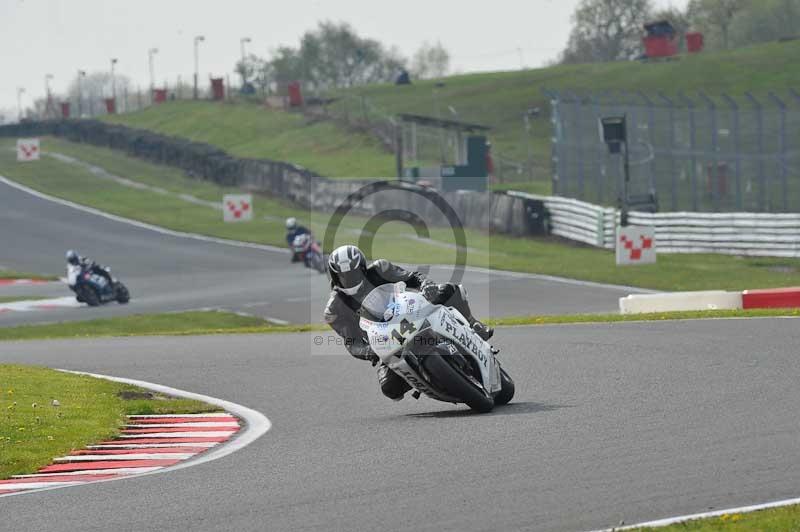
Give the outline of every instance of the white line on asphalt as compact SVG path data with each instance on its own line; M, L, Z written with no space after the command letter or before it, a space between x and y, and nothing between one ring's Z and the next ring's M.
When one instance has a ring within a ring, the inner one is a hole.
M271 423L268 418L256 410L225 400L197 393L139 380L115 377L91 373L66 370L60 370L70 373L90 376L145 388L168 395L197 400L217 406L244 420L245 424L231 440L222 445L212 448L196 457L167 467L139 468L122 468L107 470L95 470L81 471L80 474L126 474L123 476L96 481L98 482L116 481L122 479L177 470L213 461L231 454L249 445L266 433L271 427ZM11 497L35 491L58 489L60 487L47 487L40 490L32 490L3 494L0 497ZM37 475L27 475L13 478L29 478ZM219 413L216 417L227 414ZM188 417L183 414L179 417ZM163 415L159 417L171 417Z
M197 447L210 448L220 444L220 442L203 442L181 443L167 443L145 444L131 442L117 445L105 444L87 446L87 449L94 450L112 450L116 449L123 450L139 449L144 448L165 448L165 449L177 447Z
M162 453L141 453L98 455L79 455L59 457L53 460L58 463L70 463L86 461L126 460L145 460L168 459L179 459L183 460L194 456L197 452L189 453L164 452Z
M146 438L176 438L201 437L205 438L214 437L228 437L236 433L236 431L205 431L201 432L168 432L148 433L126 434L120 434L119 438L129 439Z
M85 470L70 472L56 472L36 474L16 475L11 477L15 479L20 478L39 478L68 475L107 475L111 474L118 475L127 475L121 478L129 478L132 476L138 476L142 474L160 472L167 468L152 466L154 467L138 467L120 468L89 470Z
M84 484L88 481L64 481L62 482L56 481L50 482L32 482L0 484L0 489L27 490L35 490L43 488L47 488L64 487Z
M84 305L76 301L72 295L58 298L31 300L21 300L5 303L0 303L0 310L16 311L21 312L26 312L42 310L52 307L64 308L75 307L80 307Z
M197 427L201 428L220 427L239 427L238 423L234 421L229 422L192 422L170 423L157 423L131 424L125 425L125 428L130 429L164 428L182 428Z
M161 414L139 415L134 415L128 416L129 419L152 418L200 418L223 417L228 418L233 416L226 412L214 412L212 413L184 414Z
M699 513L667 518L620 527L615 527L599 530L593 532L609 532L642 528L650 528L661 527L682 522L721 516L727 514L748 513L767 509L800 504L800 498L789 499L754 505L738 507Z

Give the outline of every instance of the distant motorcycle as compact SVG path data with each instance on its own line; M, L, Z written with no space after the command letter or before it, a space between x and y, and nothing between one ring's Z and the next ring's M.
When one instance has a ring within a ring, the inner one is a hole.
M325 273L326 269L324 257L319 243L308 233L296 235L293 241L292 249L298 260L303 261L306 266L314 269L321 273Z
M77 301L86 303L90 306L95 306L115 300L122 305L130 301L130 292L123 283L110 276L111 280L100 274L93 271L93 264L67 264L67 285L75 292ZM110 274L110 268L103 269Z

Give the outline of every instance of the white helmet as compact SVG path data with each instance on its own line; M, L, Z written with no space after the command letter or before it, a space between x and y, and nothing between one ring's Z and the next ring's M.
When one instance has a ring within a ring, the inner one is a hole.
M291 230L295 229L297 225L297 221L295 217L290 217L286 219L286 224L285 222L286 228L287 230Z

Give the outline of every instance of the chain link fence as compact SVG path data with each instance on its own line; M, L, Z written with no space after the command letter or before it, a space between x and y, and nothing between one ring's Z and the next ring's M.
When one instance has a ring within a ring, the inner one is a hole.
M621 91L594 93L571 91L546 91L551 101L553 129L552 156L553 188L555 194L606 205L616 205L622 193L623 177L622 156L610 154L600 136L599 121L601 117L626 115L630 161L630 195L656 193L661 211L725 212L738 211L761 212L800 212L800 93L791 90L783 93L708 96L704 93L671 95Z

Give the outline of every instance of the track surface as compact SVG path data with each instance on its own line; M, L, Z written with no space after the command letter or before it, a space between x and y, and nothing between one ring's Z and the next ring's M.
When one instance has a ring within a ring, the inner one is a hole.
M98 309L56 310L45 312L0 314L0 326L47 321L73 320L136 313L209 308L221 308L299 323L318 322L328 293L326 277L296 265L290 265L288 253L262 251L165 235L107 219L41 199L0 182L0 266L22 271L61 273L64 267L63 253L71 247L107 265L129 286L133 297L130 306L111 304ZM614 311L619 297L629 294L630 289L579 285L532 278L520 279L512 274L468 272L464 279L477 313L484 316ZM443 281L449 279L449 271L434 268L431 277ZM48 288L47 295L69 295L65 286Z
M310 356L311 335L294 335L182 338L142 338L0 343L0 362L17 361L145 379L234 401L264 412L274 424L271 431L253 444L225 459L168 475L0 499L3 527L12 530L497 530L583 530L681 514L797 496L800 473L800 425L797 420L800 328L796 319L767 319L566 326L502 329L497 334L505 366L518 382L516 402L485 417L470 415L466 409L429 400L392 402L380 397L372 367L348 356Z

